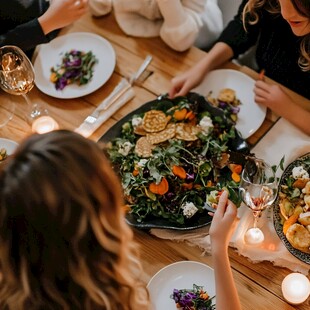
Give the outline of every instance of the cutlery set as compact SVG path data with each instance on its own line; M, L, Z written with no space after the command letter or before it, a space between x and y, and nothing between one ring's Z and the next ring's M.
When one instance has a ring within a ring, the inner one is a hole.
M84 122L91 124L95 123L97 120L101 112L105 111L123 95L124 95L127 90L135 84L143 83L140 81L144 78L143 74L152 60L152 56L148 55L145 59L141 66L139 68L129 79L123 78L120 82L113 90L107 98L95 109L91 115L87 116Z
M136 95L132 86L135 85L139 85L150 75L145 75L146 70L148 66L152 60L152 58L149 54L139 68L135 73L131 75L129 79L123 78L119 83L113 90L108 97L106 97L103 101L91 114L87 116L83 122L75 131L81 134L86 137L89 137L96 129L119 109Z

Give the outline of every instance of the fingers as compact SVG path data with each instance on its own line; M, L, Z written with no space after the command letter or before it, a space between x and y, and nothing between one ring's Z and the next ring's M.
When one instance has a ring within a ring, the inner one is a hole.
M224 215L226 208L228 200L228 192L225 190L224 190L221 195L219 199L218 205L216 210L216 214L222 217Z

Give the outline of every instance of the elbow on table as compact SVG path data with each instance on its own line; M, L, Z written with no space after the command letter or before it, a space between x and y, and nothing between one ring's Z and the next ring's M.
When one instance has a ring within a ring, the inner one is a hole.
M198 29L189 33L184 31L183 33L182 33L178 31L166 31L162 28L160 32L160 36L163 41L171 48L176 51L181 52L183 52L187 50L192 46L193 46L197 38L198 34Z

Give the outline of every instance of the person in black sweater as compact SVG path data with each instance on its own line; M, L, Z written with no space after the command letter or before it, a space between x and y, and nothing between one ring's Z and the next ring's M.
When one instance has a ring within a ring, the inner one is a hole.
M0 0L0 46L11 45L16 45L26 52L30 58L35 48L38 44L47 43L54 38L55 38L61 28L69 25L81 17L86 12L88 0L82 0L78 1L74 0L12 0Z
M217 42L206 56L188 71L172 79L172 86L169 92L170 97L183 95L199 84L208 72L220 66L227 61L240 55L256 44L256 60L260 70L264 69L267 76L310 100L310 53L309 49L310 41L310 4L308 0L244 0L240 5L238 13L233 20L229 23L220 36ZM287 119L306 133L310 135L310 113L294 103L291 97L287 95L281 86L268 84L262 80L255 82L255 101L268 107L279 115Z

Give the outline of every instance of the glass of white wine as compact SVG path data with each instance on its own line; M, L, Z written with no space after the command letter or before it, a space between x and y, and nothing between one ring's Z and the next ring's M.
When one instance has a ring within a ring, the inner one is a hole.
M239 192L243 201L252 211L254 218L254 226L247 231L244 237L246 243L251 244L260 244L264 239L264 234L257 226L258 221L261 216L263 211L268 207L272 205L276 197L278 188L275 176L275 173L271 166L262 159L253 158L249 158L244 166L239 187Z
M25 99L28 105L30 112L28 121L31 123L33 119L39 116L41 112L41 107L37 104L32 105L27 95L30 92L34 85L35 77L34 69L30 60L22 50L16 46L7 45L0 48L0 87L6 92L10 94L17 95L22 95Z

